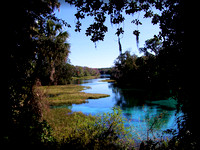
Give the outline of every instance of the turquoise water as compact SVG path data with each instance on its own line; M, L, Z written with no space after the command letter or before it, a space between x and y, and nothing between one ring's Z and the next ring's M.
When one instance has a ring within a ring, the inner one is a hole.
M91 114L93 115L106 112L111 112L113 107L118 105L122 109L122 113L123 117L127 119L125 126L131 127L131 132L139 141L148 139L147 137L151 138L155 138L159 139L168 137L170 139L170 134L163 135L163 131L170 129L177 129L176 120L182 113L176 113L176 101L172 98L157 100L157 99L153 101L146 98L146 94L147 95L146 91L141 90L137 89L123 89L113 86L113 83L101 82L102 78L87 80L78 81L84 86L88 86L92 88L84 90L84 92L91 93L95 93L108 94L111 96L106 98L94 99L88 99L88 103L80 104L74 104L68 107L74 112L80 111L86 114Z

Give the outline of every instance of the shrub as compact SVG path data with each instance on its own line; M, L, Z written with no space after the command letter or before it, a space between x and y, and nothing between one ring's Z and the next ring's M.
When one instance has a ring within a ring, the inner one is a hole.
M121 114L122 114L120 109L116 107L114 107L112 112L110 113L105 113L102 115L95 116L93 119L86 117L85 116L83 120L83 116L79 114L80 115L74 115L74 125L70 127L73 128L69 135L64 138L60 142L61 148L76 149L127 149L133 147L134 142L131 138L131 136L128 131L124 126L124 121Z

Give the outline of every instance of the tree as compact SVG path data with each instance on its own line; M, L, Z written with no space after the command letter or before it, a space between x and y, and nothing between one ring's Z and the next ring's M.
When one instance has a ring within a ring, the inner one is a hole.
M57 0L22 0L20 1L14 1L6 5L10 6L10 11L7 17L8 19L6 27L7 35L10 35L6 40L10 42L6 47L8 54L8 62L7 67L9 68L8 75L8 96L6 101L7 105L7 110L5 114L5 128L6 132L3 132L3 142L8 148L12 146L16 148L24 148L28 145L42 145L42 136L41 136L44 132L43 128L47 127L45 121L42 120L42 112L40 100L34 92L34 86L36 78L35 69L36 50L38 49L38 45L34 38L39 34L36 30L39 26L38 22L42 23L46 21L47 18L59 21L54 15L52 15L54 9L59 7L59 4Z
M166 6L167 6L168 1L150 1L148 0L144 1L138 0L134 1L124 0L117 1L113 0L107 1L98 0L94 1L87 0L83 1L70 0L66 0L66 2L77 7L77 12L75 15L77 19L76 27L75 31L76 31L80 32L81 28L81 22L80 20L86 18L84 17L89 16L94 17L94 23L89 26L86 31L86 36L91 36L91 41L96 42L104 39L105 34L108 30L106 26L104 25L106 17L106 15L110 15L110 22L113 24L119 24L119 26L117 29L116 34L118 36L119 50L121 53L122 48L119 36L124 33L123 29L120 25L125 19L124 15L123 17L123 12L124 12L129 15L133 15L138 12L143 11L145 12L144 17L144 18L153 17L153 24L158 23L159 17L159 15L153 12L151 8L155 8L161 11ZM137 36L136 37L136 41L138 44L139 40L139 35L140 33L138 29L137 29L133 31L133 35ZM143 24L136 18L130 23L132 23L138 26Z
M56 70L60 64L64 64L66 62L67 58L68 55L70 51L69 50L70 46L69 45L66 41L69 36L67 32L62 32L62 26L61 24L57 24L53 21L51 20L47 20L46 24L42 24L43 28L45 25L44 31L41 27L38 31L38 36L37 35L36 42L38 43L38 47L36 55L37 58L36 63L36 71L39 71L43 66L45 63L45 69L46 67L48 71L48 77L44 77L48 79L49 79L49 84L57 84L56 78L57 79L56 75L59 70ZM38 74L38 78L40 78L39 76L43 76L41 70L39 74ZM41 29L43 30L43 32L41 32ZM43 33L41 34L39 34L39 33Z
M145 41L145 45L144 48L141 48L139 49L140 51L145 53L145 55L149 55L150 52L152 52L156 55L157 55L160 53L158 52L162 50L162 43L160 39L156 36L154 36L154 38L149 39Z
M135 55L131 55L129 51L125 51L127 52L123 53L120 55L118 57L115 61L115 66L113 71L112 72L112 78L113 78L118 81L119 84L123 84L125 85L129 83L133 83L135 81L136 77L135 73L138 68L138 66L136 64L137 56Z
M56 81L58 85L60 85L69 84L72 79L73 75L74 66L69 63L63 62L56 66L55 70L57 71L56 74Z

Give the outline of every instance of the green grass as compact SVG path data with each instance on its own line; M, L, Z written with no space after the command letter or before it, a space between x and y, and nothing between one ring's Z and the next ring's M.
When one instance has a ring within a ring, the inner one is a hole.
M81 112L75 112L71 113L71 110L66 108L52 108L54 109L49 109L45 110L44 117L44 118L50 125L53 130L53 137L58 141L69 138L69 136L75 134L73 133L76 128L80 128L83 125L85 125L84 122L93 122L95 118L89 115L85 115ZM45 98L51 106L67 105L76 104L86 103L88 98L89 99L96 99L110 96L106 94L93 94L89 93L81 92L82 90L90 88L90 87L83 86L70 84L69 85L65 85L47 86L41 86L37 88L43 92L41 93L45 93Z
M58 144L62 147L69 149L128 149L129 146L133 147L134 143L128 132L125 128L123 122L120 111L119 109L113 108L113 113L104 113L103 115L97 116L85 115L81 112L75 112L71 113L70 109L62 108L54 108L56 109L51 109L46 112L44 116L45 119L48 123L52 129L51 134Z
M53 108L45 107L43 113L43 119L50 125L50 129L46 131L51 135L45 138L50 141L51 139L58 147L65 149L65 148L78 149L86 149L90 148L95 149L128 149L126 148L135 143L131 138L128 138L128 132L124 127L120 109L113 108L113 113L109 113L101 115L94 116L90 115L86 115L81 112L71 112L71 110L66 108ZM92 98L92 99L110 96L105 94L94 94L82 92L81 91L90 87L86 87L78 85L60 85L58 86L44 86L38 87L41 91L41 93L45 93L46 97L45 99L52 105L73 104L82 103L86 102L86 99Z
M84 124L84 122L92 121L96 120L94 119L96 118L90 115L89 116L85 115L81 112L77 112L71 113L71 110L70 110L66 108L54 108L54 109L47 110L49 111L44 115L45 120L48 122L51 127L53 131L52 132L53 137L59 142L65 139L70 138L70 136L73 136L75 130L81 128Z
M98 76L85 76L81 77L72 77L72 80L76 80L80 79L85 80L98 78Z
M116 81L111 79L107 79L105 80L101 80L98 82L116 82Z
M86 103L87 101L87 99L96 99L110 96L106 94L94 94L82 92L81 91L85 89L89 88L91 87L84 87L84 86L69 84L71 85L67 85L49 86L43 86L39 87L40 89L44 91L46 95L46 99L48 100L49 104L53 106L58 105L64 105L77 104Z
M46 133L45 140L52 143L53 146L57 147L57 149L90 149L88 148L97 149L134 149L135 145L134 140L131 134L129 133L130 129L126 129L124 126L124 120L122 117L120 108L113 108L113 113L105 113L101 115L91 116L93 115L86 115L81 112L71 112L71 110L66 108L54 108L50 109L47 105L47 107L43 107L43 118L48 124L51 128L45 128ZM57 86L41 86L36 88L42 92L36 93L36 95L41 94L41 97L45 98L51 105L61 105L76 104L85 103L87 99L92 98L92 99L109 96L105 94L94 94L82 92L81 91L91 87L86 87L78 85L61 85ZM46 96L42 97L44 92ZM48 103L45 104L48 105Z

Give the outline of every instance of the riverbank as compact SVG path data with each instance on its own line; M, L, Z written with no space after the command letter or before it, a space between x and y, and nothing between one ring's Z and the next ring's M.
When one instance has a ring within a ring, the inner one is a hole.
M128 135L124 132L130 131L130 137L131 141L128 145L133 148L133 147L138 148L142 140L146 139L149 128L156 127L152 133L156 133L158 135L164 130L163 126L171 126L172 120L171 119L174 111L167 109L170 112L166 112L165 108L158 102L154 104L147 103L142 108L140 103L136 103L139 101L141 102L140 93L134 92L134 90L125 90L111 86L110 80L103 80L103 82L101 78L97 79L82 81L84 86L78 85L74 85L44 86L38 87L44 91L47 100L51 105L57 107L51 107L47 109L43 116L44 120L50 125L51 133L52 136L59 145L69 146L74 145L71 147L84 146L81 148L91 147L95 147L97 143L97 145L105 143L109 144L121 142L123 148L124 142L126 143L127 139L120 140L122 135ZM117 101L119 106L120 104L116 96L120 97L124 97L126 101L130 107L123 110L121 109L113 111L112 110ZM88 100L88 104L86 98L100 98L98 94L93 93L103 93L108 94L111 96L106 98L95 100ZM116 137L120 137L115 142L116 134L110 133L110 129L114 127L112 130L118 132ZM101 138L106 134L107 139ZM126 129L123 127L130 127L130 129ZM120 113L115 113L121 110L121 116ZM147 121L146 116L150 116ZM129 126L134 124L133 128ZM111 142L110 138L115 140ZM75 104L76 105L68 106L71 104ZM90 113L93 115L85 115ZM137 108L136 112L134 108ZM106 120L102 120L103 117ZM167 122L171 122L169 125ZM120 127L117 125L121 124ZM84 93L87 91L89 93ZM162 115L164 117L159 117ZM134 99L134 106L133 104Z
M85 76L81 77L72 77L72 80L85 80L98 78L100 76Z
M54 139L59 143L63 140L65 140L72 136L78 136L74 134L74 130L81 128L87 124L89 122L93 122L96 118L90 115L85 115L81 112L73 112L72 114L72 111L66 107L62 108L56 108L50 109L50 107L45 107L44 109L43 119L47 121L50 126L52 130L51 133ZM37 87L37 88L45 95L44 98L48 103L51 106L57 106L68 105L86 103L88 98L89 99L96 99L110 96L106 94L94 94L82 92L83 90L91 88L89 87L78 85L70 84L68 85L41 86Z
M66 85L48 86L42 86L38 88L44 92L46 96L46 100L48 101L51 106L64 105L79 104L88 102L87 101L87 99L95 99L107 97L110 95L106 94L93 94L89 93L81 92L82 90L90 88L91 87L85 87L85 86L69 84L70 85Z
M82 90L90 88L85 86L77 85L60 85L58 86L44 86L36 87L42 92L40 93L45 93L44 99L48 101L50 105L61 105L65 106L56 108L45 107L43 115L43 119L48 123L50 129L47 129L48 135L47 137L52 146L58 149L86 149L90 148L97 149L126 149L129 147L133 147L134 142L130 136L128 130L124 126L121 111L119 108L113 108L113 112L109 113L105 113L101 115L91 116L93 115L86 115L81 112L73 112L64 105L77 104L84 103L88 101L85 99L95 99L110 96L106 94L93 94L89 93L81 92Z
M98 82L106 82L110 83L114 82L115 84L116 81L111 79L107 79L105 80L101 80Z

